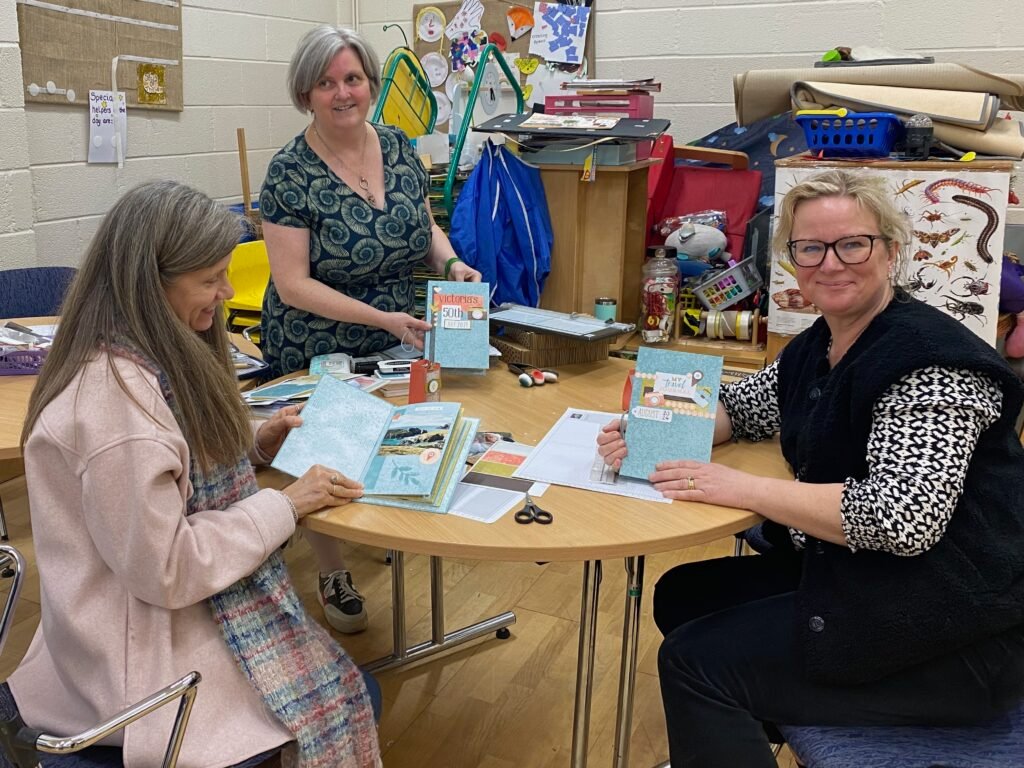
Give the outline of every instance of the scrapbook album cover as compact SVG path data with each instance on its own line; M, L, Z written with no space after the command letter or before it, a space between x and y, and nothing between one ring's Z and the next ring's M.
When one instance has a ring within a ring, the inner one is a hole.
M421 403L396 407L330 376L323 376L302 413L303 425L289 434L271 466L298 478L316 463L330 467L365 484L364 502L376 496L376 503L400 506L399 501L414 502L420 508L442 512L447 510L443 500L450 500L458 469L464 461L477 421L462 419L460 403Z
M441 365L443 371L486 371L489 366L489 310L490 288L487 283L477 283L446 281L429 281L427 288L426 319L433 327L426 334L424 350L427 356Z
M710 460L722 369L722 357L641 347L638 354L625 433L628 452L620 470L620 475L646 480L659 461L674 459Z

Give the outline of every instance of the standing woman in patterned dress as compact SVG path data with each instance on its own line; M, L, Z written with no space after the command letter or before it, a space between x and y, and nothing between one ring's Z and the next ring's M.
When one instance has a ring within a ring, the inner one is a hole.
M288 90L295 108L312 115L312 123L272 158L259 200L272 276L262 304L261 347L272 376L280 376L306 368L313 356L337 351L360 357L404 342L420 349L427 323L411 316L414 300L413 270L422 263L451 281L480 281L480 274L458 259L444 233L434 223L427 201L428 177L409 141L398 128L367 123L368 110L382 89L378 56L355 32L332 26L312 28L300 41L289 65ZM354 589L337 540L304 531L317 557L320 572L318 593L329 624L340 632L359 632L368 625L362 596Z
M430 326L410 315L414 303L413 270L421 264L453 281L479 281L481 274L457 259L448 238L434 222L427 201L429 179L409 141L398 128L367 123L368 110L382 89L377 55L355 32L323 25L303 36L291 60L288 76L289 92L296 109L313 114L311 124L277 153L270 163L259 201L272 276L264 301L262 328L263 355L276 376L306 368L314 355L340 351L358 356L377 352L403 341L422 349L422 333Z
M778 433L781 449L798 482L759 477L718 464L679 460L660 463L650 480L669 498L752 510L766 518L763 528L772 548L757 557L732 557L677 566L663 575L654 592L654 619L665 636L658 658L672 768L775 768L766 726L966 725L992 719L1024 698L1024 451L1015 430L1024 388L1002 358L963 324L906 294L895 284L901 250L910 240L909 226L882 180L870 172L831 171L793 186L780 205L773 248L794 266L801 292L823 315L785 347L779 359L759 373L722 388L714 438L760 440ZM599 437L599 452L614 466L626 453L617 422Z

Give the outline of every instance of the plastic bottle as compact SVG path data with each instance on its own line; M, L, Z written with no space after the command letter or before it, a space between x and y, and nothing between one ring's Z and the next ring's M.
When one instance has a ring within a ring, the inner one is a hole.
M647 249L648 257L643 266L643 277L641 289L641 310L640 325L642 341L650 343L667 342L671 340L674 322L679 280L675 248L657 245Z

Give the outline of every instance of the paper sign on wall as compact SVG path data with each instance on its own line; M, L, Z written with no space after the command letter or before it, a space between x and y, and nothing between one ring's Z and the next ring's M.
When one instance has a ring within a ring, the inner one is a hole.
M584 52L585 38L591 8L586 6L574 6L557 3L536 2L534 9L534 24L530 44L530 53L539 56L549 62L580 63Z
M126 152L127 128L127 112L124 92L118 91L116 106L113 91L89 90L89 120L90 132L88 163L116 163L118 159L114 135L119 134L122 158Z

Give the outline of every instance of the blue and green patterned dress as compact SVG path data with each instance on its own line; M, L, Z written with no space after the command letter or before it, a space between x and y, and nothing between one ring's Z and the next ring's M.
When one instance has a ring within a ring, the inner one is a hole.
M301 133L271 159L260 197L262 220L284 226L303 228L310 230L310 276L337 291L386 312L411 312L414 301L413 269L425 258L431 243L430 218L426 207L428 177L411 145L399 129L374 124L382 149L385 192L381 210L370 205L341 180L309 146ZM283 303L272 278L263 301L261 336L262 353L274 377L306 368L314 355L341 351L358 357L393 346L400 341L382 329L359 324L333 321Z

